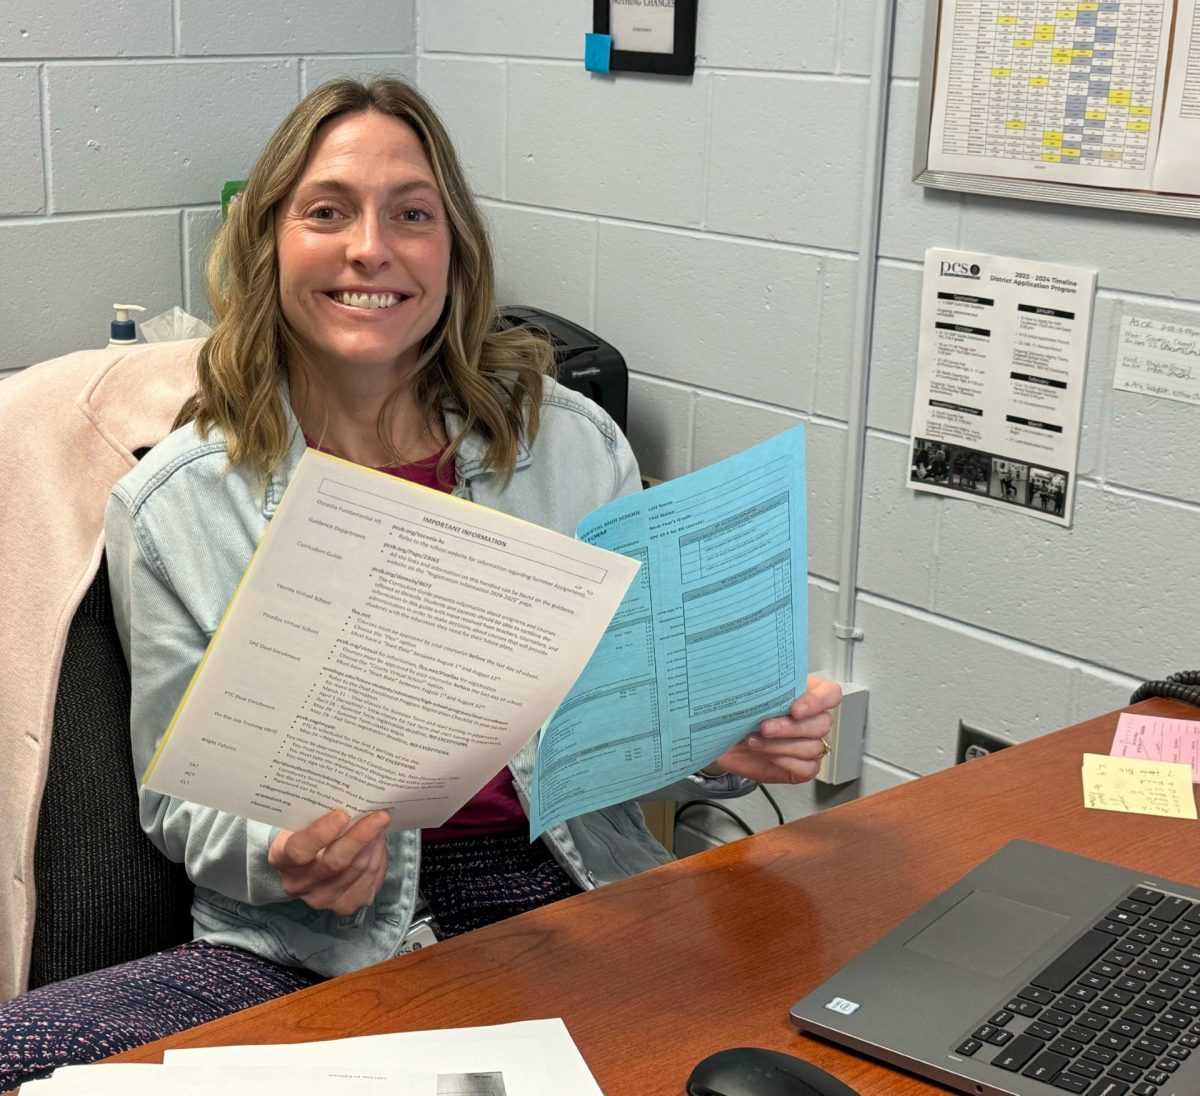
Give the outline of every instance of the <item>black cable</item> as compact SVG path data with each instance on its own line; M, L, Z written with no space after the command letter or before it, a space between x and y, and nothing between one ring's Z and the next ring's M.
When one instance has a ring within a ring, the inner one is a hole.
M783 814L779 805L775 798L770 793L765 785L759 784L759 789L771 805L778 819L779 824L783 825L785 821Z
M1152 697L1164 697L1182 701L1200 707L1200 671L1194 670L1173 674L1164 679L1145 682L1133 693L1130 699L1131 705Z
M673 826L677 827L680 819L687 809L691 807L704 806L720 812L728 816L749 836L755 835L755 831L737 814L723 805L710 800L687 800L676 809Z

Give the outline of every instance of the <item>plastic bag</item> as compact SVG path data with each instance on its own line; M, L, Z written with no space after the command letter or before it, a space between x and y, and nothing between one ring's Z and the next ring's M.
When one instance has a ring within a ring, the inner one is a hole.
M204 322L176 306L171 309L144 321L138 325L146 342L157 342L181 340L208 336L212 329Z

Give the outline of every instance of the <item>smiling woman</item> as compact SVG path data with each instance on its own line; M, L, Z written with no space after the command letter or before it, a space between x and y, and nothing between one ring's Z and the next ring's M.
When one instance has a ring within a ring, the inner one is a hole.
M380 80L368 86L337 80L309 94L271 137L209 258L209 292L219 324L200 357L200 392L179 418L223 429L233 465L246 461L266 475L286 453L290 435L276 393L281 379L287 382L289 402L307 436L348 459L373 466L438 454L443 471L452 465L462 441L445 437L442 410L449 403L482 432L487 443L485 464L505 478L512 473L521 431L538 432L542 376L553 362L549 343L526 329L503 330L496 322L491 255L486 229L451 142L434 110L415 89L398 81ZM361 425L372 418L376 430L365 435ZM491 382L500 375L510 379L501 389Z
M342 420L347 400L357 406L374 392L379 400L413 380L423 341L439 320L446 302L451 239L435 178L413 129L389 116L370 111L338 118L324 126L311 151L303 174L276 214L280 307L308 362L325 383L325 409ZM408 422L393 422L392 445L415 458L427 457L443 441L420 421L420 409L408 401ZM374 463L373 454L352 452L359 443L351 421L348 433L334 425L329 442L359 463ZM425 451L414 451L421 440Z
M304 452L309 445L570 535L583 515L617 496L640 489L639 471L625 438L601 408L545 376L553 359L549 342L526 327L509 329L498 321L488 236L451 144L430 105L406 84L383 79L368 85L338 80L307 95L271 137L213 247L208 284L217 325L198 355L198 388L169 434L116 486L106 514L105 535L116 623L131 673L131 746L134 771L144 773ZM195 941L147 959L42 987L0 1006L0 1091L68 1062L88 1061L668 861L633 802L574 818L530 843L525 808L536 738L439 829L391 831L385 810L354 819L334 810L299 832L282 831L140 788L140 824L152 842L193 880ZM794 782L815 776L838 688L812 680L805 695L719 759L719 767L662 792L674 798L743 794L756 779Z

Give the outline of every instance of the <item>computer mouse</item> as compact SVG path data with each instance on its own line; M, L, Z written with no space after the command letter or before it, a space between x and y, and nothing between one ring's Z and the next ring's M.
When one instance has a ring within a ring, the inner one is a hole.
M689 1077L686 1089L688 1096L859 1096L854 1090L824 1070L789 1054L762 1048L740 1047L717 1052L698 1063Z

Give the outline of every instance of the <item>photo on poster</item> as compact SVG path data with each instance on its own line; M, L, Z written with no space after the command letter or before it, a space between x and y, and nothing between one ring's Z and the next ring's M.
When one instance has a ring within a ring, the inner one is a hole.
M1039 514L1059 517L1063 515L1069 475L1066 471L1031 465L965 446L944 443L935 438L920 437L913 440L909 483L922 489L939 488L944 492L986 498L1017 509L1029 509Z

